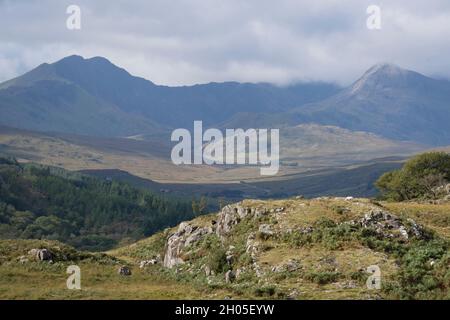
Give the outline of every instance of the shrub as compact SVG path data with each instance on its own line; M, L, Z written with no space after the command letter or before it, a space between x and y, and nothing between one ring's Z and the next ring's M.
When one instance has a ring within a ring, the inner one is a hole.
M335 282L337 281L341 274L338 272L321 271L319 272L311 272L306 274L305 277L306 279L315 283L318 284L322 285Z
M436 187L440 186L450 181L450 155L443 152L431 152L419 155L407 161L403 167L399 170L392 171L384 174L376 181L375 186L382 192L382 197L388 200L401 201L419 198L434 198L437 196L434 191Z
M210 251L210 252L207 258L207 264L211 269L212 270L217 273L221 273L225 272L229 270L229 266L226 259L226 251L222 248L221 247Z
M260 297L265 297L263 296L269 297L273 296L276 292L277 291L275 286L262 286L264 287L259 287L254 290L254 292L255 296Z

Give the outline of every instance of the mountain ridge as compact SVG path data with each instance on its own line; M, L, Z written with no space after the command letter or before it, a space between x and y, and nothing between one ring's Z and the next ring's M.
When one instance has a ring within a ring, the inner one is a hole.
M241 83L235 82L213 83L176 87L161 86L142 78L133 76L124 69L116 66L104 57L85 58L73 55L51 64L45 63L25 74L0 85L0 124L15 127L40 131L57 131L80 134L107 136L160 135L179 127L191 127L194 120L203 120L205 127L217 126L222 128L227 126L250 127L287 127L310 123L336 126L355 131L370 132L392 140L411 141L434 146L450 144L450 109L450 81L433 79L413 71L390 64L377 64L369 69L351 85L344 88L329 83L313 82L280 87L265 83Z

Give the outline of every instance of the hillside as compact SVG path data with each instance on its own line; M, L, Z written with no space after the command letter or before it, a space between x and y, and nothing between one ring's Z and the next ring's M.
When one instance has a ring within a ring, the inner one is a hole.
M22 165L12 160L0 158L0 239L48 239L59 240L83 249L96 250L110 249L120 243L129 243L186 219L194 216L190 201L167 198L142 189L138 189L124 183L90 177L56 168L33 165Z
M253 298L286 299L437 299L449 299L450 229L450 203L431 204L423 203L379 203L366 199L352 199L323 197L308 200L297 198L273 201L247 200L224 207L219 213L200 217L136 243L107 253L101 261L77 257L55 258L54 263L34 261L26 253L33 248L45 248L59 252L61 245L40 241L0 241L0 274L8 274L8 277L0 277L0 298L91 299L95 298L156 299L228 298L237 299ZM80 265L82 272L82 291L65 290L66 267L74 263ZM381 290L368 290L365 284L369 274L365 271L369 265L377 265L381 271ZM117 274L118 268L125 264L132 270L130 277ZM41 286L42 276L47 277L46 286Z

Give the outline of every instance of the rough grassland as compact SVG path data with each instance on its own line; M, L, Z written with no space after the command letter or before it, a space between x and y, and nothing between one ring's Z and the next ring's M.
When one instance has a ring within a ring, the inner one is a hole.
M273 200L245 200L240 205L248 207L264 207L269 210L283 207L283 211L263 217L261 221L244 220L235 226L232 233L221 244L211 236L191 249L192 254L186 256L186 264L174 269L166 269L159 264L140 269L139 262L159 255L164 256L167 237L178 228L168 229L136 243L101 254L82 253L62 244L52 241L22 240L0 240L0 299L219 299L227 297L235 299L287 299L397 299L412 298L435 299L449 299L448 284L450 280L448 242L450 238L450 204L404 203L380 203L367 199L319 198L309 200L299 199ZM341 228L343 222L360 219L373 207L383 208L403 219L412 218L433 234L433 240L401 242L386 239L378 241L361 233ZM259 243L257 262L266 276L259 278L249 272L233 283L225 283L223 272L207 277L202 270L202 266L220 246L227 247L232 244L241 255L237 257L236 268L250 268L244 248L249 233L257 231L260 223L269 224L277 236L257 239ZM33 248L47 248L63 257L53 263L33 261L22 263L18 260ZM375 263L382 271L384 290L368 290L365 283L368 276L364 269ZM80 266L82 273L81 290L67 290L66 285L66 267L72 264ZM299 238L283 236L285 230L306 228L314 225L315 230L310 238ZM216 213L196 218L188 224L200 227L208 227L217 217ZM274 268L287 265L292 261L299 261L299 269L274 273ZM121 265L129 265L133 274L128 277L121 276L116 272ZM430 267L431 257L436 257L436 266ZM322 236L315 239L316 233Z

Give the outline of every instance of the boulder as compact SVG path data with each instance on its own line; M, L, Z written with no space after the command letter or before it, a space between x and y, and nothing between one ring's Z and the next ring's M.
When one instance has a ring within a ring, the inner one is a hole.
M232 283L234 281L235 277L235 275L233 271L230 270L225 273L225 282L228 283Z
M129 267L125 266L121 266L118 270L118 274L124 276L131 276L132 272L131 274L131 269Z
M262 234L263 238L268 238L272 236L273 236L274 233L271 228L271 225L267 224L261 224L258 230L261 236Z
M53 257L53 255L49 250L44 248L45 249L32 249L28 251L28 255L32 257L37 260L42 261L51 261Z

